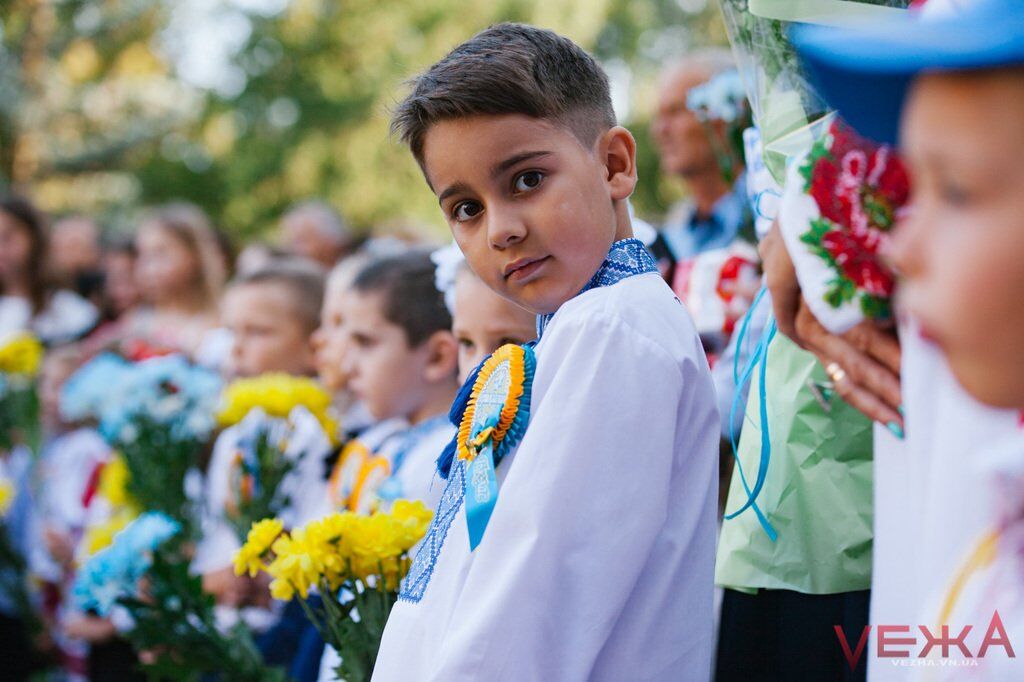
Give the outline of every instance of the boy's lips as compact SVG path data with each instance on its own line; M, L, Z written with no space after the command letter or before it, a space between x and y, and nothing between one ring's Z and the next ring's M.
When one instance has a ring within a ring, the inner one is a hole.
M520 258L506 265L503 274L505 279L516 281L522 281L534 274L545 263L550 259L549 255L537 258Z

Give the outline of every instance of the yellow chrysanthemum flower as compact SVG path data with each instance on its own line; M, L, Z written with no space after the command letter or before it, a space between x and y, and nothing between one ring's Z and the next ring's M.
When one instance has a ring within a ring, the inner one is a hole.
M127 506L131 501L127 491L127 485L130 475L127 465L123 457L116 454L102 469L98 485L98 492L114 506Z
M235 555L235 574L240 576L246 573L251 577L255 577L260 571L265 569L263 557L284 530L283 522L278 519L265 519L253 524L246 538L246 542Z
M135 519L137 515L132 509L126 507L119 510L109 519L103 523L87 528L83 538L83 543L87 558L111 545L116 535Z
M295 589L287 580L281 579L275 579L271 581L269 588L272 598L282 601L289 601L295 596Z
M18 332L8 337L0 347L0 372L33 376L37 374L41 363L44 351L42 344L32 335L26 332Z
M270 527L260 543L254 542L255 525L245 546L236 556L236 572L240 575L247 570L253 574L262 568L272 577L271 592L275 599L290 600L297 594L305 598L312 586L325 584L331 591L336 590L350 580L376 580L388 590L395 590L410 568L409 549L423 537L433 515L422 503L398 500L390 513L379 512L369 516L349 512L335 513L277 537L281 525ZM274 559L265 567L261 561L267 550L267 542Z
M309 588L318 582L326 559L333 549L329 544L323 542L315 533L311 534L304 528L299 528L278 538L271 547L275 557L266 570L273 578L286 581L305 599L308 595Z
M398 500L392 506L391 515L399 526L397 542L403 551L407 551L417 544L425 534L434 515L421 501Z
M14 499L15 495L14 487L10 480L6 479L0 479L0 516L6 515Z
M303 406L315 416L329 436L333 438L337 430L337 423L330 417L331 396L315 380L279 373L271 373L256 377L236 380L226 388L222 397L222 406L218 419L222 426L230 426L239 422L253 409L261 408L271 417L286 418L296 406Z

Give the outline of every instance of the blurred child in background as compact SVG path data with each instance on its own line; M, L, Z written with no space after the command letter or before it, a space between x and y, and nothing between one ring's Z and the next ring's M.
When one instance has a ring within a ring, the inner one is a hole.
M121 240L109 244L104 248L103 257L104 280L103 295L107 319L116 321L136 307L140 300L140 293L135 274L137 254L134 243L129 240Z
M469 269L468 265L462 265L457 274L455 284L455 304L453 314L453 331L459 345L459 380L464 382L475 367L501 346L507 344L522 344L536 338L536 316L497 294L487 286Z
M321 330L327 355L333 346L341 355L341 372L354 396L376 421L346 445L331 472L328 484L329 502L333 508L366 513L400 499L422 500L430 507L435 506L442 488L436 484L436 460L455 432L447 415L457 389L458 349L451 331L452 320L441 292L435 284L435 267L427 253L415 251L373 260L361 267L349 286L332 290L325 307L337 317L327 317ZM338 661L336 652L328 648L320 665L320 679L331 679Z
M83 360L81 354L73 345L49 352L43 363L40 380L40 394L45 439L38 472L40 499L36 501L38 518L34 526L37 536L33 570L45 584L43 616L51 625L62 669L70 675L85 675L90 654L89 642L67 636L66 627L82 618L70 608L70 589L75 577L77 547L83 542L88 510L96 491L100 472L111 456L110 446L93 427L65 422L58 408L61 388ZM90 642L100 651L114 635L113 629L99 619L94 619L100 627L93 630L82 628L83 633L102 632L102 637Z
M52 346L77 340L94 327L99 319L95 307L71 291L56 288L46 274L48 243L44 218L30 202L18 197L8 196L0 199L0 333L30 329L45 345Z
M315 370L314 353L311 337L317 325L323 290L323 277L318 268L299 261L277 261L232 282L224 298L222 315L234 339L227 365L235 378L252 377L270 373L281 373L297 376L311 376ZM193 568L205 576L204 582L209 590L225 601L235 601L227 593L237 583L231 567L233 555L240 545L237 536L224 520L225 506L228 499L231 471L238 448L239 428L231 426L217 438L208 471L204 501L207 519ZM310 486L322 485L321 462L326 452L295 452L301 459L285 483L302 494L292 495L292 508L289 514L283 514L289 526L309 519L309 513L301 510L301 504L324 496ZM329 439L325 433L324 445L329 448Z
M457 349L451 330L451 317L435 284L435 269L427 253L414 252L373 260L358 272L348 290L339 296L344 343L342 371L354 396L362 403L377 423L401 418L409 428L376 447L348 447L334 467L329 484L332 506L366 513L397 498L425 500L429 507L441 490L432 489L436 459L454 432L446 417L456 391Z
M217 304L227 276L224 257L215 233L205 215L196 207L189 204L171 204L158 210L141 224L136 237L137 258L135 271L137 283L146 306L128 315L123 333L126 338L142 340L159 347L183 352L204 364L217 365L223 358L223 346L212 333L218 324Z
M312 336L317 328L324 288L324 277L318 266L299 260L277 260L244 275L230 285L223 301L223 320L234 338L227 366L235 378L249 378L273 372L305 377L313 375L316 369ZM236 577L232 565L234 552L240 547L240 539L229 523L226 515L235 498L232 482L238 479L241 452L247 447L253 423L248 419L225 430L217 439L207 474L203 531L192 569L203 576L204 589L214 594L219 603L229 606L268 603L266 582ZM307 411L293 412L289 417L290 436L283 456L293 458L293 467L281 482L279 490L288 497L288 504L278 515L289 528L309 521L322 507L320 501L326 497L322 463L330 451L333 434L324 433L316 418ZM294 680L315 679L316 671L304 673L295 658L302 635L312 629L297 602L290 602L257 642L268 663L283 666ZM324 644L314 639L317 659Z

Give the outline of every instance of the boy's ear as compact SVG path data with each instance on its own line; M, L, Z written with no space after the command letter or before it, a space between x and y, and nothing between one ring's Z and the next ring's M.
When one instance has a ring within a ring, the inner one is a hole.
M458 364L458 344L453 334L445 329L434 333L424 342L427 360L424 369L424 379L431 384L454 379L457 374Z
M634 138L628 130L620 126L613 126L603 135L599 144L599 151L605 163L607 181L611 190L612 199L618 201L626 200L633 192L637 182L636 151L636 143Z

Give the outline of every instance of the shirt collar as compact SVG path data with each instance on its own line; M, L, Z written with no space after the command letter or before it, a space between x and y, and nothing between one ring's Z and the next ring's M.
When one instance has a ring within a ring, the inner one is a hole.
M650 272L658 272L657 263L641 240L634 238L628 238L613 243L602 264L578 295L595 288L613 285L629 277ZM538 340L554 315L555 312L537 316L537 334Z

